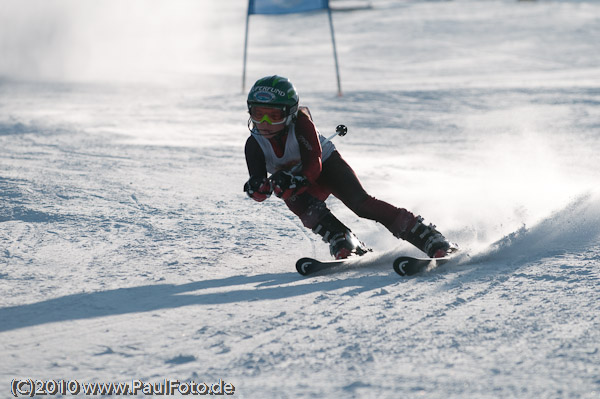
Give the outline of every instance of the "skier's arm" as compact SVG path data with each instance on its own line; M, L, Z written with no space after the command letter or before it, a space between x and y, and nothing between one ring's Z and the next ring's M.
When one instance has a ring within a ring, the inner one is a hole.
M314 183L320 175L322 168L322 162L321 158L322 154L322 150L317 130L309 115L303 108L298 113L298 119L296 123L296 133L299 145L302 164L302 174L312 183Z
M301 107L298 113L298 117L296 123L296 137L298 142L301 159L302 169L289 171L281 170L270 177L273 184L273 191L276 196L286 200L307 190L310 184L315 183L321 172L321 154L322 152L317 130L311 119L310 114L307 108Z
M250 136L246 142L245 153L247 165L250 176L249 180L244 184L244 190L248 196L256 201L261 202L268 198L271 194L273 189L270 180L267 179L267 173L264 155L258 143L254 137Z
M250 136L247 140L245 147L245 153L246 161L250 177L258 177L262 178L267 176L266 163L264 155L260 146L254 137Z

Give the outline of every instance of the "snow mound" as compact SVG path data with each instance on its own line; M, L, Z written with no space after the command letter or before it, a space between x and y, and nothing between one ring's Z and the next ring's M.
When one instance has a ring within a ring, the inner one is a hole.
M495 242L487 249L473 256L472 261L515 260L527 260L533 258L556 256L567 252L584 251L600 238L600 194L589 192L577 198L565 207L557 211L537 224L529 228L525 226Z

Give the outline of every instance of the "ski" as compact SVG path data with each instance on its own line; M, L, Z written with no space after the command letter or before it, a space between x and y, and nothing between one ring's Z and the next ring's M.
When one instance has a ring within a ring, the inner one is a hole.
M393 263L393 268L395 272L402 276L411 276L439 266L451 260L454 256L448 256L440 258L418 258L407 256L402 256L395 259Z
M411 276L439 266L451 260L455 257L456 253L440 258L420 258L408 256L401 256L396 258L393 263L393 268L396 273L402 276ZM296 262L296 269L299 274L306 276L325 270L333 269L344 264L360 259L360 256L352 256L348 258L339 260L321 261L308 257L303 257ZM375 258L375 262L378 260Z
M296 269L300 275L306 276L314 273L319 271L335 267L341 265L345 263L349 260L354 258L338 260L324 261L320 261L313 258L306 257L299 259L296 263Z

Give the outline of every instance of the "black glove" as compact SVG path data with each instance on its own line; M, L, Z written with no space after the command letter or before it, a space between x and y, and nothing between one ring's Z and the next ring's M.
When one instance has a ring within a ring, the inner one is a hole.
M273 191L272 183L269 179L261 177L256 177L252 176L244 185L244 190L248 196L258 202L261 202L265 200L270 196Z
M277 197L287 200L294 195L297 195L305 191L310 183L306 177L302 175L295 175L290 172L281 170L277 172L270 177L273 187L273 191Z

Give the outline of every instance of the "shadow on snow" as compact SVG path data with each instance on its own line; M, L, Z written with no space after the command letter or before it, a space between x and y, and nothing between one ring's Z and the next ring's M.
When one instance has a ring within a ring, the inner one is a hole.
M317 281L313 279L304 279L296 273L265 274L252 276L235 276L226 278L200 281L184 284L159 284L117 289L105 291L74 294L30 304L0 308L0 332L50 323L86 319L176 308L193 305L211 305L270 300L275 300L313 293L355 287L342 295L354 295L366 291L374 290L398 282L397 275L362 275L342 279ZM216 288L242 286L254 284L250 287L218 292L194 292Z

